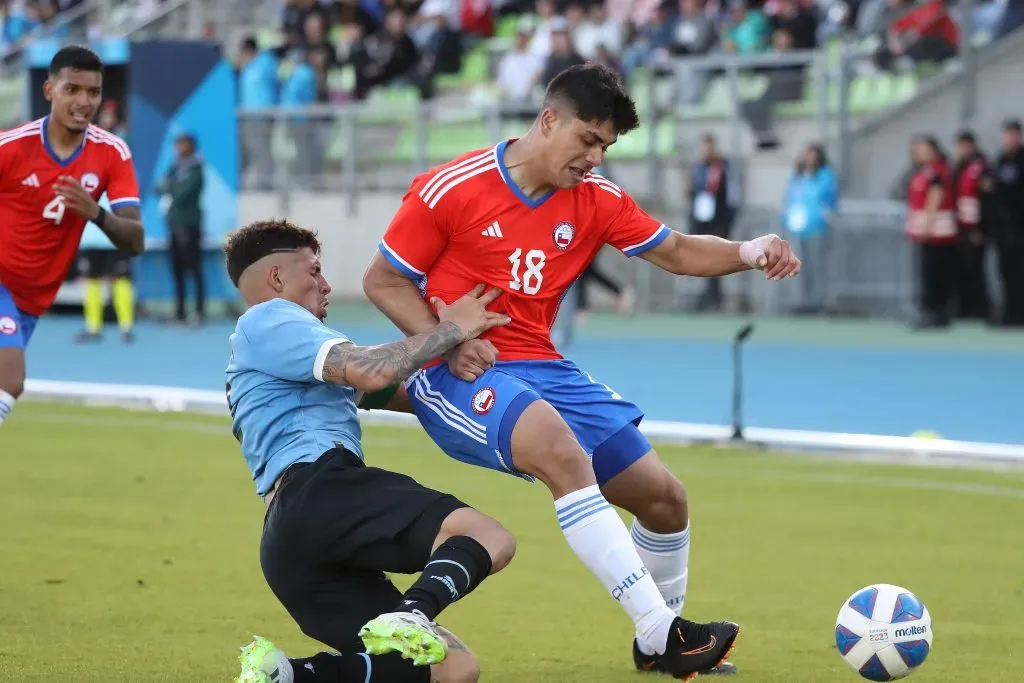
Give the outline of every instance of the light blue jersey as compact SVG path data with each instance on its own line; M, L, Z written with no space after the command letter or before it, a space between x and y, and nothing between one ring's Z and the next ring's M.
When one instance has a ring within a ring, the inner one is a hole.
M330 348L349 339L329 328L305 308L283 299L274 299L252 307L240 317L230 338L231 357L226 371L227 397L233 420L233 428L260 495L266 495L284 470L295 463L314 461L331 448L341 446L362 458L361 429L357 415L356 390L350 387L322 382L323 367Z

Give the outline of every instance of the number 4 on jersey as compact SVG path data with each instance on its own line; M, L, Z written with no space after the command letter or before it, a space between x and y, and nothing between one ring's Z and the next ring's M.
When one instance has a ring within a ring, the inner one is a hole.
M43 208L42 217L52 220L55 225L60 225L64 216L66 209L65 201L63 196L56 196Z
M512 279L509 283L511 290L522 291L526 294L533 295L538 293L544 280L542 271L546 262L546 255L542 250L534 249L528 251L523 259L523 253L521 248L517 248L509 257ZM525 273L520 275L521 267L525 261L526 268Z

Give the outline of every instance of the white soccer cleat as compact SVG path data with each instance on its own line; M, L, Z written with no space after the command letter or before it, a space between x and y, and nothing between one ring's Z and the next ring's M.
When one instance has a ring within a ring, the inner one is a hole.
M443 640L434 628L434 624L419 612L395 612L381 615L367 623L359 633L368 654L381 655L396 652L406 659L412 660L417 667L441 663L447 657L447 649Z

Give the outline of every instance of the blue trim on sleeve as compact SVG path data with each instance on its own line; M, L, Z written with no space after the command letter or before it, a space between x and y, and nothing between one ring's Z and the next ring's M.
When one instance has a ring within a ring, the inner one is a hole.
M667 226L662 225L660 229L655 233L654 237L644 243L624 252L627 256L631 257L636 256L656 247L666 240L672 232Z
M113 208L124 206L140 206L141 202L137 199L124 199L113 202L110 203L112 209Z
M378 249L382 255L386 258L388 262L406 277L413 280L418 281L422 279L423 275L413 270L403 263L382 243L379 243Z

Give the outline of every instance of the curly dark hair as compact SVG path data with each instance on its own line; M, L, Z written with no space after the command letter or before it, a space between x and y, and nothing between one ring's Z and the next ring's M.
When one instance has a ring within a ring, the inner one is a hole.
M558 74L548 86L545 97L545 106L552 106L560 103L570 108L578 119L588 122L612 122L618 134L623 134L639 128L639 121L635 105L616 72L602 65L590 63L571 67Z
M224 246L226 267L232 283L237 287L242 273L252 264L270 254L278 252L290 252L309 247L318 256L322 247L314 231L301 227L285 219L268 219L253 222L235 231L227 236Z

